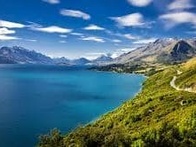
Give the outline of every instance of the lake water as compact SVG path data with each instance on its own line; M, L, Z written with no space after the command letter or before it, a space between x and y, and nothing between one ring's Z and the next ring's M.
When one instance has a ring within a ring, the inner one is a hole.
M101 115L115 108L128 99L132 97L140 90L142 82L144 81L144 77L140 75L122 74L90 71L82 68L58 66L8 65L0 65L0 147L34 147L40 134L46 133L53 128L59 128L64 134L79 125L84 124L96 119Z

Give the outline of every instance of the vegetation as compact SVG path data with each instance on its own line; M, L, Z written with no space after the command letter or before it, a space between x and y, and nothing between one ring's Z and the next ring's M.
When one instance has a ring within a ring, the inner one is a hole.
M180 78L185 82L196 83L195 76L196 78L196 73L194 69L196 69L196 65L187 65L194 63L192 61L180 67L174 66L159 72L150 76L143 85L142 91L133 99L126 102L121 106L115 110L104 115L95 122L83 127L77 128L72 132L63 136L59 131L55 130L46 135L42 136L39 143L38 147L168 147L192 147L196 146L196 94L194 93L183 91L178 91L172 88L169 84L178 69L183 70L183 73ZM178 84L182 83L179 80ZM189 78L191 74L191 78Z
M104 66L92 67L89 69L93 70L104 71L108 71L122 73L131 73L144 74L148 76L152 75L158 71L160 71L164 70L164 69L169 67L169 65L158 64L154 63L137 62L129 62L131 63L121 64L113 64Z
M182 74L179 75L176 81L176 84L181 88L190 88L191 90L196 92L196 75L195 77L196 71L196 58L194 58L192 59L181 67Z

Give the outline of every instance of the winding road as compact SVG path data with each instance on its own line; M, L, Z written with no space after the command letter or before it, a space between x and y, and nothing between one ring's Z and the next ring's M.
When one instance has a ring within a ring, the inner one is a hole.
M178 88L180 87L176 86L175 82L177 78L177 76L173 76L172 80L170 82L170 86L177 90L178 91L184 91L194 93L196 93L196 91L193 91L192 88L186 88L182 89L184 88ZM177 71L177 75L183 74L182 73L182 72L178 70Z

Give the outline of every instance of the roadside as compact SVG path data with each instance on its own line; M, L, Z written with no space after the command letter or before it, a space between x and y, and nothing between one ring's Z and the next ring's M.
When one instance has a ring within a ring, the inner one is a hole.
M184 91L194 93L196 93L196 92L191 89L193 88L180 88L177 86L176 86L175 82L177 78L177 76L173 76L172 80L170 82L170 86L174 88L175 90L180 91ZM182 72L178 70L177 71L177 75L183 74L182 73Z

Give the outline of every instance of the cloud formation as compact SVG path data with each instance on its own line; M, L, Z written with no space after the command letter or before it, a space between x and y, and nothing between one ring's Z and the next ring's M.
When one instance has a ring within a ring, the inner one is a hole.
M32 27L29 29L36 31L44 32L49 33L62 33L60 34L68 33L72 32L72 29L63 28L58 26L50 26L48 27Z
M131 13L133 14L124 15L126 16L116 17L110 17L110 19L115 21L119 26L124 27L141 27L145 25L143 17L143 15L139 13Z
M33 39L23 39L24 41L33 42L37 42L37 40Z
M171 28L175 26L180 24L189 23L195 26L196 26L196 14L194 13L182 11L183 12L174 12L161 15L159 18L160 19L164 21L166 28Z
M69 36L65 35L59 35L59 37L63 38L67 38Z
M0 27L11 28L23 28L26 26L24 24L13 22L2 20L0 20Z
M17 37L5 35L0 35L0 41L6 41L11 40L15 40L22 39Z
M15 34L15 30L10 30L6 28L0 28L0 35L14 34Z
M177 11L181 10L193 8L195 6L192 5L190 0L177 0L173 1L173 2L169 4L167 8L169 9L167 10L179 10Z
M135 49L135 47L131 48L126 47L124 48L120 48L113 52L111 56L112 58L116 58L123 54L127 53Z
M92 24L88 26L82 29L86 30L105 30L105 28Z
M193 24L191 25L196 26L196 22L195 17L196 19L196 13L190 12L187 11L187 10L195 7L191 2L191 0L175 0L167 6L167 10L169 10L170 11L166 13L159 16L159 19L163 21L165 25L166 28L169 29L175 26L182 24Z
M64 16L74 17L77 18L81 18L85 20L88 20L92 17L90 15L81 11L77 10L62 9L61 11L60 9L60 14Z
M71 35L76 36L85 36L81 33L74 32L70 33Z
M91 37L84 37L80 38L80 40L87 41L92 41L102 43L104 43L106 41L102 38L93 36Z
M133 42L133 44L147 44L153 42L157 40L157 38L150 38L148 39L140 39L136 41Z
M22 24L14 22L4 20L0 20L0 40L2 41L15 40L22 39L15 36L10 36L10 34L15 34L16 32L15 30L11 30L17 28L22 28L27 27L23 24Z
M140 7L144 7L150 4L153 0L128 0L129 3L134 6Z
M132 40L139 38L130 34L121 34L122 36L123 37L127 39Z
M41 1L46 2L50 4L59 4L61 2L58 0L43 0Z
M101 56L106 55L107 55L107 53L97 52L88 52L90 53L85 53L84 57L90 60L93 60Z
M113 39L112 42L117 43L121 43L122 41L118 39Z
M58 42L63 44L67 42L64 40L61 40Z

